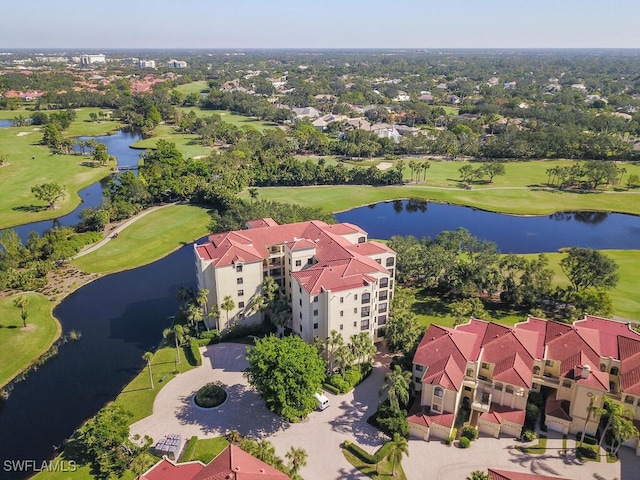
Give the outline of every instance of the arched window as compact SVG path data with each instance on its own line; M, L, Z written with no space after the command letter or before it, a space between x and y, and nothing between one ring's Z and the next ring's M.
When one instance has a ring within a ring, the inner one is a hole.
M436 387L434 390L434 395L438 397L442 397L443 395L443 389L440 387Z
M534 366L533 371L534 375L538 375L540 374L540 370L541 370L539 366Z

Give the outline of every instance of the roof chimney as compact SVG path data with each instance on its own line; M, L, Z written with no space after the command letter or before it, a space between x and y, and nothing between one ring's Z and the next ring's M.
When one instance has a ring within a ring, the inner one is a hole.
M581 378L588 379L591 372L591 369L589 365L583 365L582 368L581 374Z

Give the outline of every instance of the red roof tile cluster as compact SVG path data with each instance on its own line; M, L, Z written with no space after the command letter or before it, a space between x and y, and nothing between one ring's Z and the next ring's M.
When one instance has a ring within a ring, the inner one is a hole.
M204 464L198 461L177 464L166 458L163 458L146 472L137 479L140 480L192 480L196 474L205 468Z
M211 235L208 242L196 247L197 253L202 260L209 261L216 267L227 266L239 261L245 263L257 262L270 257L269 246L283 245L292 250L315 249L314 257L318 262L293 274L310 294L319 293L322 289L336 291L350 289L375 281L375 272L388 274L388 270L369 257L373 253L388 253L393 251L375 242L368 246L364 243L357 244L363 246L361 250L341 235L357 234L366 234L360 228L350 224L329 225L321 221L312 221L281 225L269 218L249 221L249 230L234 231Z
M453 413L440 413L429 410L421 410L408 416L407 421L411 423L428 427L435 423L450 428L454 425L456 415Z
M517 472L504 470L494 469L489 468L488 473L490 480L565 480L561 477L541 475L537 474Z

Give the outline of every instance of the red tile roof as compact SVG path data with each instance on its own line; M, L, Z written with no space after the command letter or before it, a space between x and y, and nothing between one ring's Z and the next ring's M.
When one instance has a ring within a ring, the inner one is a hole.
M526 413L525 410L522 410L508 407L497 404L492 404L491 409L494 412L499 415L502 421L508 421L520 425L524 425Z
M494 469L489 468L488 472L490 480L564 480L562 477L550 476L528 473L517 472L504 470Z
M590 316L586 316L584 320L576 321L573 325L582 333L584 330L593 332L598 338L598 346L593 346L600 355L604 357L610 357L616 359L621 359L619 349L619 338L626 338L636 340L640 340L640 334L632 330L629 323L618 322L613 320Z
M165 458L164 458L139 477L139 480L191 480L198 473L205 468L204 464L198 461L177 464Z
M225 479L234 480L290 480L290 477L258 459L232 444L231 444L198 473L191 480L221 480Z
M416 424L429 427L434 423L451 428L454 424L456 415L453 413L440 413L429 410L425 411L419 411L407 417L407 421Z

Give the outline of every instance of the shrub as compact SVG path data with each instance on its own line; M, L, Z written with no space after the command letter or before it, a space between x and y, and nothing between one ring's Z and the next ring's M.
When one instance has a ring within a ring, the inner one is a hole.
M337 388L330 384L326 383L323 384L323 389L324 389L336 395L340 394L341 392Z
M344 379L342 375L338 374L334 374L327 377L327 384L331 385L337 389L339 393L343 394L347 392L351 389L348 383Z
M478 432L477 428L470 426L464 426L461 433L462 437L468 438L471 441L475 440L478 436Z
M185 353L187 358L188 363L193 366L198 366L202 365L202 358L200 353L197 339L191 339L188 344L188 348L185 349Z
M588 445L584 445L576 448L576 455L580 458L597 459L599 455L598 451L596 446Z
M524 430L521 436L522 441L527 442L534 441L537 437L537 435L535 431L531 430Z
M220 382L213 382L205 385L199 389L194 398L195 403L199 406L205 408L212 408L220 405L227 399L227 393Z
M395 433L405 436L408 434L408 422L404 416L397 417L377 418L378 427L385 433L391 436Z
M214 329L214 330L205 331L200 333L199 337L197 340L198 346L206 346L214 344L219 342L221 336L219 331Z
M452 431L450 436L446 439L445 440L445 444L450 446L454 441L457 435L457 428L454 427Z
M274 332L274 327L269 323L263 323L259 324L243 325L237 324L235 325L221 335L221 341L228 341L252 335L261 337Z
M459 447L465 449L469 447L471 443L471 441L466 437L461 437L458 443Z

